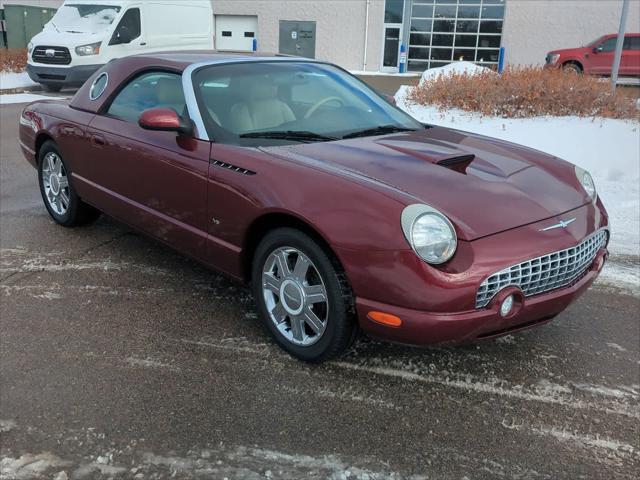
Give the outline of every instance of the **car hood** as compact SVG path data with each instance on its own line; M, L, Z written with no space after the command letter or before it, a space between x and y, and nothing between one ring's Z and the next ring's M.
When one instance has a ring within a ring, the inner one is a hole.
M104 39L107 29L105 28L99 31L93 32L74 33L62 31L58 31L53 27L49 25L41 32L30 39L34 46L51 46L66 47L72 50L78 46L94 43Z
M262 148L271 154L326 169L372 183L385 190L390 189L406 203L425 203L445 213L455 225L459 237L464 240L472 240L556 216L588 203L589 198L577 181L573 165L538 151L506 142L469 133L434 126L423 131L332 142Z

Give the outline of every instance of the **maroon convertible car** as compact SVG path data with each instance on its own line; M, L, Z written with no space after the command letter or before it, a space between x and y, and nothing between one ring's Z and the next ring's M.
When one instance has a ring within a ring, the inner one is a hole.
M347 72L328 63L292 57L183 52L129 57L111 62L99 71L79 90L69 105L43 101L26 106L20 120L20 145L28 161L37 169L44 204L56 223L69 227L91 222L103 212L252 287L261 317L278 343L294 356L309 361L327 360L348 348L359 328L376 337L411 344L454 342L493 337L546 322L561 312L593 282L607 258L608 218L589 173L562 160L528 148L469 133L419 123Z

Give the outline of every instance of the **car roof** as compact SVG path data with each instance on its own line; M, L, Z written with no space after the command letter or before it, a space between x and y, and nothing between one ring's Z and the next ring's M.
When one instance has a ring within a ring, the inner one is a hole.
M174 71L181 74L188 68L194 65L239 62L245 61L250 62L291 61L316 62L316 60L280 54L257 52L220 52L213 50L194 50L192 51L182 51L147 53L129 56L113 60L96 72L78 91L70 103L70 107L75 109L93 113L98 113L111 96L119 90L120 85L145 71L156 69ZM96 79L105 72L108 76L107 86L101 96L93 101L90 97L91 87Z
M224 63L230 61L234 62L245 59L248 61L264 61L287 58L296 58L307 61L314 61L311 59L307 59L283 54L263 52L252 52L228 51L222 52L215 50L192 50L190 51L171 51L165 52L145 53L128 57L127 58L133 61L145 59L148 62L156 61L160 65L169 66L169 64L177 69L183 70L192 64L205 63Z

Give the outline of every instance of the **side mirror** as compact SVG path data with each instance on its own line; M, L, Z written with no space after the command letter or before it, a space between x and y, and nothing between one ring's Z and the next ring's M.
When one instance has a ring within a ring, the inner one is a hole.
M603 47L602 46L598 46L598 47L593 48L593 53L596 54L597 54L603 51Z
M176 111L171 108L153 108L144 111L139 118L139 124L141 128L154 131L164 131L175 132L182 135L191 135L193 132L192 126L182 118L178 114Z

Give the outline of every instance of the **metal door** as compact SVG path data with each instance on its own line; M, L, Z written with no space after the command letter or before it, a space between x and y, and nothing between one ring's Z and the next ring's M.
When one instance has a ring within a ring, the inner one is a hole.
M312 21L280 21L279 44L279 53L300 56L308 58L315 58L316 34L316 22Z

